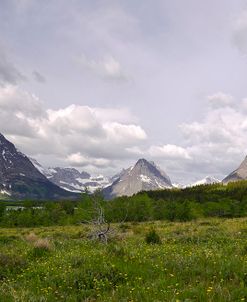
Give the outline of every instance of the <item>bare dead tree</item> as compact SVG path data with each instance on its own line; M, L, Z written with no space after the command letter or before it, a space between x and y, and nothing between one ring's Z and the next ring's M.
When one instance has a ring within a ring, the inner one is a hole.
M89 195L87 191L84 193L90 201L90 206L91 207L87 208L86 213L90 216L89 220L83 220L82 223L85 224L85 223L91 226L91 229L89 237L90 238L107 244L109 240L110 236L113 237L116 235L117 231L106 219L103 204L105 202L103 198L100 190L96 190L93 195ZM128 209L125 216L123 220L119 222L119 225L124 224L128 216Z
M92 208L91 212L92 220L87 221L83 221L83 223L86 223L92 226L92 231L90 235L90 238L97 240L104 243L108 243L108 239L109 235L112 231L110 224L106 219L104 210L101 204L102 197L100 191L96 191L95 193L90 196L92 201Z
M102 207L98 205L96 205L96 218L92 221L93 223L94 229L93 234L92 234L94 238L104 243L107 243L108 241L108 236L110 232L110 223L106 221L104 211Z

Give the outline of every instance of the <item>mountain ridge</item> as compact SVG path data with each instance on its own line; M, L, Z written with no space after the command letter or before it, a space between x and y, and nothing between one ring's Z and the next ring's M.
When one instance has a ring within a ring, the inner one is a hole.
M14 198L20 198L45 199L49 198L56 199L69 197L73 198L75 196L63 190L49 181L33 164L28 157L17 149L13 143L8 140L0 133L0 190L3 195L8 195Z
M84 171L81 172L74 168L68 167L53 167L45 168L35 159L31 158L31 160L36 167L42 173L52 182L65 190L72 192L81 193L87 190L91 193L98 189L102 189L107 185L111 184L110 180L102 175L93 176L88 173Z
M247 178L247 156L246 156L237 169L236 169L223 179L222 182L225 183L232 182L240 180L246 180Z

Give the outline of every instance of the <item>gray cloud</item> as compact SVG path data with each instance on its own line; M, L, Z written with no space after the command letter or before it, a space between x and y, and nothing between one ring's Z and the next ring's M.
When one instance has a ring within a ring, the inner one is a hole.
M0 84L10 83L11 84L16 84L26 79L26 78L13 64L7 57L3 49L0 48Z
M247 55L247 10L243 10L238 16L235 20L233 26L233 34L232 36L233 42L242 54Z
M246 66L247 42L246 10L242 0L230 1L200 1L196 0L182 1L147 0L139 1L101 1L89 0L69 2L65 0L57 1L16 0L0 1L0 37L11 50L11 56L8 51L4 60L0 58L0 81L3 87L8 83L21 85L11 98L12 106L2 101L0 109L2 121L11 121L12 125L1 125L2 131L12 135L12 139L20 148L46 162L61 164L88 165L93 168L115 166L116 171L132 163L140 156L145 156L156 161L167 170L173 179L192 179L201 177L205 173L221 177L237 165L246 152L245 137L245 119L247 111L247 102L241 101L246 95L247 70ZM49 81L40 86L38 81L22 81L22 74L30 74L44 70ZM44 105L28 105L28 101L32 96L32 91L44 101ZM92 166L97 159L97 166Z
M103 58L99 60L90 59L88 58L83 54L77 60L81 66L85 69L102 78L105 79L120 81L128 81L130 78L124 71L119 61L114 58L114 57L110 56L106 56Z
M44 83L46 82L46 78L40 73L37 71L33 71L32 73L34 80L35 80L40 83Z

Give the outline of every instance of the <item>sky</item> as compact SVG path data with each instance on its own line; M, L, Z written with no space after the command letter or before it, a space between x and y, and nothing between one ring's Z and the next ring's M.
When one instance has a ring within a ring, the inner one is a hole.
M0 132L13 142L23 153L35 158L45 166L70 166L96 174L111 175L134 164L140 158L152 159L170 176L173 182L187 183L203 178L208 175L221 179L237 167L247 154L247 0L144 0L140 1L134 0L0 0Z

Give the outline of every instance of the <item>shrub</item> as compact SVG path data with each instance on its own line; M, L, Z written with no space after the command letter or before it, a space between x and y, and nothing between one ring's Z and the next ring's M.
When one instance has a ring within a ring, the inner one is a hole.
M47 239L39 239L33 243L34 247L30 254L31 258L34 257L39 257L46 256L52 250L52 246L49 240Z
M30 233L29 234L25 236L25 238L28 242L33 243L37 241L38 241L39 238L38 237L35 233L32 232Z
M34 244L34 248L43 250L50 251L51 249L51 245L49 240L45 238L46 239L38 239Z
M26 260L18 255L11 255L0 253L0 280L2 280L9 276L12 273L17 273L27 265Z
M145 240L147 244L161 244L161 239L157 232L153 229L151 229L146 235Z

